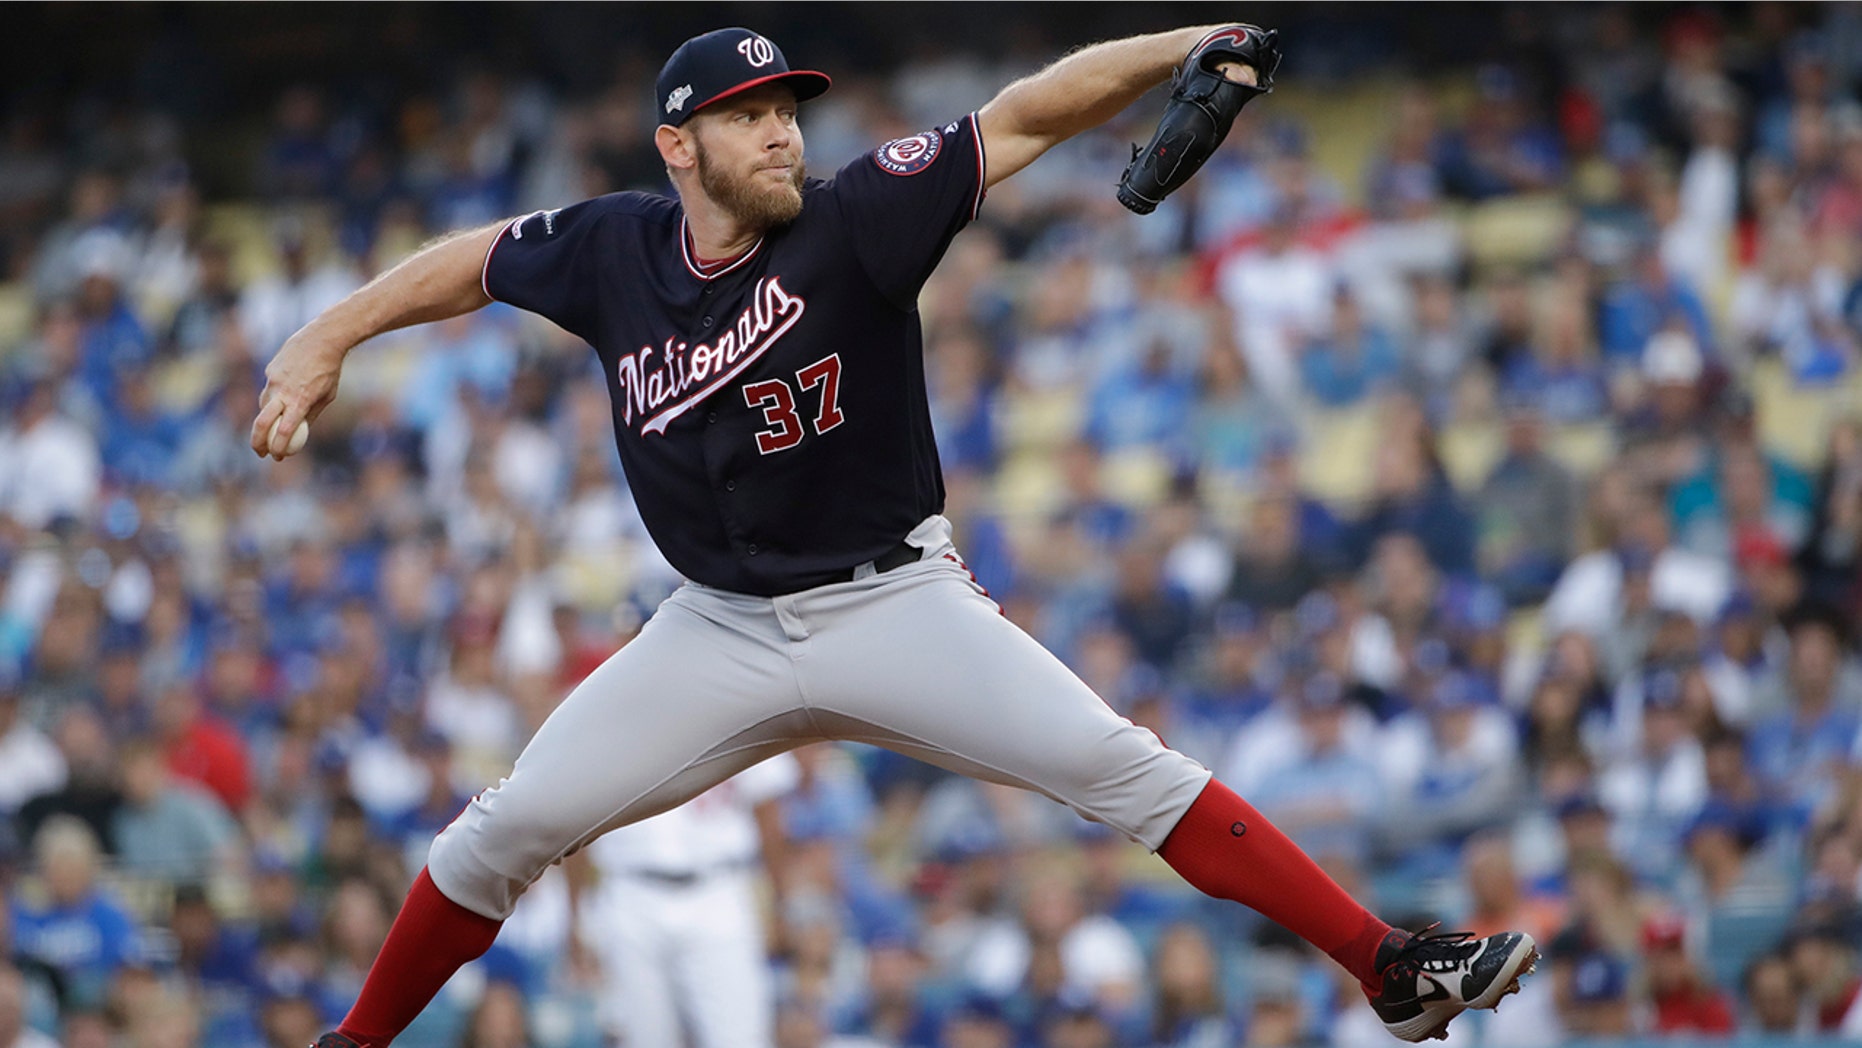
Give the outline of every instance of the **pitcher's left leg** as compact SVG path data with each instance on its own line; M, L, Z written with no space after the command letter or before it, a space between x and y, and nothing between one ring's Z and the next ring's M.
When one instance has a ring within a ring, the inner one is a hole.
M1005 618L959 565L918 564L861 592L825 594L810 602L819 656L803 667L804 698L823 733L879 744L966 774L1040 791L1152 848L1199 891L1246 904L1316 945L1363 982L1375 1005L1387 999L1384 976L1417 961L1456 961L1480 992L1454 995L1457 1006L1385 1023L1399 1036L1412 1040L1439 1032L1460 1007L1489 1007L1530 959L1531 941L1515 934L1470 944L1410 939L1369 913L1269 821L1191 759L1166 748L1156 736L1115 713L1054 656ZM1391 1004L1411 1007L1414 978L1406 978L1402 1001Z
M915 564L875 580L811 592L800 608L810 628L812 652L797 663L805 707L823 735L878 744L976 778L1036 790L1156 851L1210 779L1210 772L1193 759L1164 747L1155 734L1116 714L1058 659L1006 619L957 562Z

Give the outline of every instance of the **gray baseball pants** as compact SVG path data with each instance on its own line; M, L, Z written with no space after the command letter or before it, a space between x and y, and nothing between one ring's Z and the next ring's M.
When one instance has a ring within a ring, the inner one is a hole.
M554 863L607 831L674 807L757 762L800 745L827 739L873 743L953 771L1042 793L1156 850L1205 786L1212 773L1113 711L1058 659L1004 617L954 553L948 520L932 516L907 539L925 551L922 560L878 575L865 565L854 580L767 599L687 583L666 600L637 636L576 687L529 741L508 777L479 795L435 840L428 859L430 877L447 898L486 918L505 919L526 887Z

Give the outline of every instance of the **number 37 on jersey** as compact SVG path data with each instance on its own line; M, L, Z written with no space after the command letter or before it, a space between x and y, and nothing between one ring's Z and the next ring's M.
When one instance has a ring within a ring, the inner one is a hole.
M772 379L747 384L742 388L746 406L761 409L768 427L755 434L759 453L767 455L793 447L802 441L806 435L803 422L797 411L798 402L797 391L806 392L819 389L818 407L812 418L812 430L817 435L825 434L845 421L838 407L841 367L839 353L834 353L799 370L793 384L783 379Z

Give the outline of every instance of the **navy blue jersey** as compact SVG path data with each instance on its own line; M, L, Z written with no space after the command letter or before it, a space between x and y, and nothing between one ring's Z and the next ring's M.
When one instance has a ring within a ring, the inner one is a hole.
M737 592L775 596L846 577L847 569L888 552L924 518L942 510L944 493L928 409L917 294L956 233L975 216L983 195L984 152L974 114L944 128L897 140L844 166L831 181L808 180L800 215L726 266L700 271L679 202L652 194L618 193L514 220L495 241L485 263L484 289L493 298L545 316L595 347L608 380L619 452L645 525L670 563L690 580Z

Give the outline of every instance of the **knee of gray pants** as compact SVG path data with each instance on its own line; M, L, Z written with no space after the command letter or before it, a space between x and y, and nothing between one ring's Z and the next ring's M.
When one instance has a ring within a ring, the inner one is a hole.
M1108 746L1106 754L1081 754L1077 766L1083 774L1066 783L1067 791L1055 796L1083 817L1104 823L1155 853L1213 777L1210 771L1194 759L1166 747L1149 730L1133 727L1123 733L1127 741L1136 741L1140 753L1130 754L1121 746Z
M575 845L587 826L566 826L548 810L516 810L521 806L494 790L474 798L464 811L435 838L428 856L428 874L443 895L466 909L490 919L503 920L511 915L521 894L549 867Z

